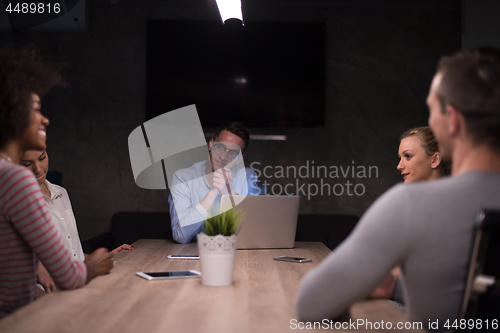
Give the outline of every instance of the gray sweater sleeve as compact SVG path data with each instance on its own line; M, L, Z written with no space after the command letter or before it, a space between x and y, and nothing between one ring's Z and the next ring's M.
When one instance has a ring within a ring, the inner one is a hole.
M300 319L304 321L319 321L326 318L334 318L340 315L353 303L370 294L389 272L394 267L402 262L408 247L409 231L408 218L411 214L411 203L408 199L409 195L402 185L397 185L380 197L367 211L349 237L314 269L306 274L299 286L297 305L297 311Z

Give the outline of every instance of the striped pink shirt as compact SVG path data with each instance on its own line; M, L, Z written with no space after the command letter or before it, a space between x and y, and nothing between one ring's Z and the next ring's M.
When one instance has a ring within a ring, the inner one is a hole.
M72 289L81 287L85 285L87 274L86 264L75 260L66 247L56 227L51 220L50 214L45 204L41 190L33 174L27 168L0 159L0 318L36 299L36 281L37 257L45 266L56 284L63 289Z

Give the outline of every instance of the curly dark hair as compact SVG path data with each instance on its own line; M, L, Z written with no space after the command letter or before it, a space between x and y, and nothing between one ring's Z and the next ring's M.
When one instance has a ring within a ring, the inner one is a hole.
M41 97L49 90L53 87L64 83L61 73L61 65L52 64L44 60L40 54L39 50L33 46L29 46L20 48L10 46L0 50L0 150L10 141L17 138L22 135L29 125L30 120L31 94L36 93Z

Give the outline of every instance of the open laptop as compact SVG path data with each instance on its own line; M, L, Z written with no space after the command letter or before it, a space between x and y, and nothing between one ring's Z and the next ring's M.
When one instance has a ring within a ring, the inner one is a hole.
M298 196L238 195L233 195L232 197L235 203L235 209L245 213L240 230L238 234L237 249L257 249L280 248L293 248L294 246L299 208L300 197ZM223 195L221 198L221 212L225 211L232 208L232 204L229 195Z

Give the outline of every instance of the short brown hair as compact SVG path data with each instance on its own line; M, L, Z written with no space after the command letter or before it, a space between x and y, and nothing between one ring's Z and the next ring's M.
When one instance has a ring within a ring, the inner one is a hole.
M493 149L500 153L500 50L489 48L478 48L460 51L450 56L445 56L440 59L436 72L443 74L437 93L444 114L447 105L451 105L464 116L468 132L475 144L487 144Z
M30 122L31 94L35 93L42 97L50 88L63 82L59 66L51 64L43 60L38 49L32 46L22 48L8 47L0 50L0 149L4 147L10 140L18 138L27 128Z
M400 141L407 137L414 136L418 137L421 145L424 150L428 156L432 156L435 153L439 152L437 142L432 131L429 127L425 126L423 127L418 127L410 129L405 132L401 135ZM442 160L437 168L442 176L451 174L451 163Z
M217 138L223 130L224 131L228 131L237 136L241 138L244 142L244 147L243 152L246 150L249 144L250 139L250 135L248 130L242 124L235 122L231 122L226 124L220 125L217 129L214 137Z

